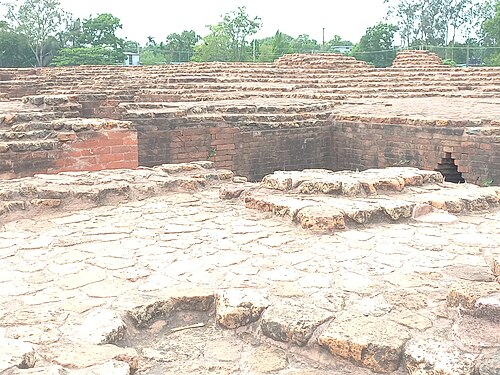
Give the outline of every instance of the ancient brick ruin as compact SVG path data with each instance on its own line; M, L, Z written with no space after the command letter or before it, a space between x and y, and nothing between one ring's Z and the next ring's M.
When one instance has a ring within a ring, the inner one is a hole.
M374 373L433 375L498 375L500 359L500 68L451 68L443 65L436 56L423 50L400 53L391 68L379 69L341 55L286 55L272 64L212 63L143 67L89 67L0 70L0 374L138 375L177 374L368 375Z
M214 161L216 167L230 169L255 181L274 171L313 168L364 170L370 168L394 166L409 166L446 172L440 167L449 161L465 181L480 184L486 181L500 182L500 159L498 109L499 102L500 68L450 68L439 63L437 56L423 51L401 52L390 69L376 69L356 60L338 55L286 55L272 64L214 63L131 68L119 67L83 67L37 70L4 70L1 74L0 88L5 101L0 103L3 115L2 158L0 173L22 176L36 171L85 170L86 166L53 160L66 158L55 154L71 147L74 135L85 137L77 118L128 120L137 131L139 165L146 166L202 160ZM87 161L89 169L133 166L132 147L111 150L115 157L102 157L103 165L96 159ZM58 125L56 119L75 118L76 124ZM108 124L107 128L124 130L125 123ZM119 146L133 146L125 139ZM20 158L21 165L7 161ZM32 152L31 157L21 152Z

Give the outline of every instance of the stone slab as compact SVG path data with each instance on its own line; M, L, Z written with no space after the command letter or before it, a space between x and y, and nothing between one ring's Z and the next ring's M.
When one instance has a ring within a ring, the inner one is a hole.
M258 292L235 289L230 289L217 294L216 299L216 318L218 323L223 327L233 329L244 326L250 323L257 321L261 316L264 311L269 305L269 301L260 294Z
M318 339L318 343L329 350L332 354L352 361L360 366L365 367L376 372L391 372L396 370L400 367L402 359L404 346L410 337L408 330L403 326L386 319L385 317L379 318L368 316L347 316L339 320L332 321L329 325L321 334Z
M334 314L327 310L317 307L298 303L286 302L284 303L278 303L274 304L265 311L260 322L260 327L264 335L277 341L286 342L290 342L299 346L305 346L314 332L320 325L333 318Z

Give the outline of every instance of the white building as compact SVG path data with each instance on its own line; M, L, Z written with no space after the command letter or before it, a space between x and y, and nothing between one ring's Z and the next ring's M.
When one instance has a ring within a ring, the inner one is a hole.
M140 65L140 57L139 53L135 52L127 52L125 53L126 57L124 64L126 66L136 66Z

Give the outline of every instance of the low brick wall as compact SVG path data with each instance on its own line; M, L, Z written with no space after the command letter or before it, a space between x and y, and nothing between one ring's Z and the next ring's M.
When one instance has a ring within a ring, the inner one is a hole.
M0 150L0 179L9 179L30 176L41 173L56 173L66 171L92 171L108 169L128 168L135 169L138 165L137 131L130 129L110 129L108 130L59 133L56 139L45 141L34 141L20 145L13 144Z
M138 157L137 134L134 130L124 130L114 129L97 132L81 132L75 140L64 143L53 168L48 172L77 171L90 171L125 168L134 169L138 167Z
M332 128L332 146L334 150L333 167L338 170L343 169L360 170L377 167L398 166L412 166L431 170L435 170L444 158L451 157L467 182L481 184L491 180L498 185L500 181L500 129L469 129L465 127L417 125L361 122L335 121Z
M207 128L202 127L167 130L154 130L147 127L139 128L139 165L152 166L167 163L180 163L198 160L209 160L214 162L216 168L229 169L252 180L257 180L276 170L299 170L307 168L331 168L331 150L330 132L327 127L269 129L255 130L248 130L224 126Z

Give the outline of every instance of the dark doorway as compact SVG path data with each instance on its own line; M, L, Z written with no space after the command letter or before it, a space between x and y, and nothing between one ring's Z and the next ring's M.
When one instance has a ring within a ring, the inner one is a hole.
M465 180L462 175L458 170L458 166L455 164L455 160L451 157L451 153L446 153L445 156L438 165L435 171L439 171L443 175L446 182L459 183L465 183Z

